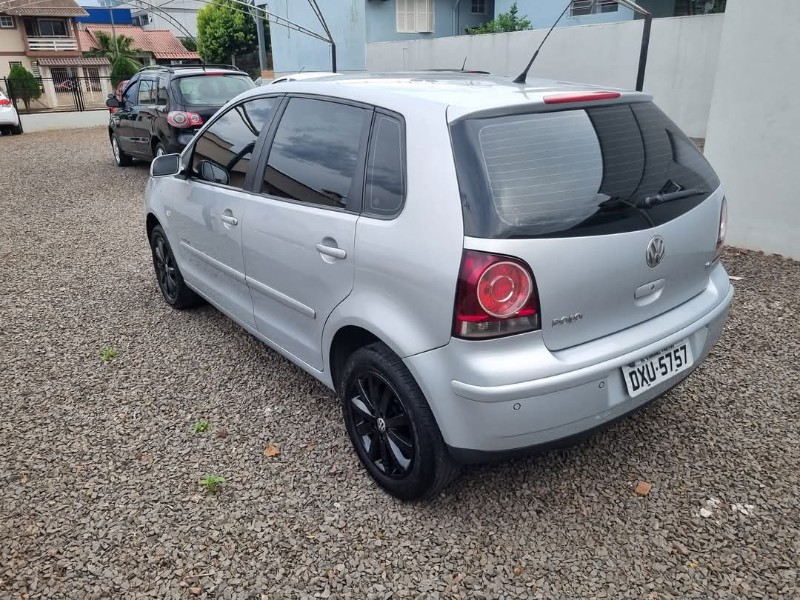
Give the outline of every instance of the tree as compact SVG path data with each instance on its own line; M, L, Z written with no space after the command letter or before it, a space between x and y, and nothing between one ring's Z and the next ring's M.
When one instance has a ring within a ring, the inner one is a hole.
M226 63L231 62L233 56L256 52L258 48L256 26L253 16L243 11L240 5L228 0L214 0L198 11L197 19L198 34L197 39L200 54L204 61L214 63ZM264 28L267 36L269 30Z
M496 33L519 31L531 29L531 21L525 17L517 17L518 9L515 1L511 6L508 13L502 13L493 20L478 26L466 29L466 32L471 35L477 34Z
M195 38L186 37L182 37L184 38L179 38L179 40L183 46L187 51L193 52L197 52L197 44Z
M112 87L116 88L120 81L128 80L140 70L140 64L127 57L121 56L112 62L112 66L110 78Z
M134 47L134 38L122 35L114 36L102 31L97 31L93 35L97 43L97 48L84 54L89 57L100 57L107 58L111 64L111 83L114 88L119 82L128 79L141 69L141 64L137 59L137 55L143 51Z
M137 55L143 51L133 47L134 39L130 37L122 35L113 36L105 32L99 31L93 34L98 46L99 47L84 54L89 57L102 57L106 58L113 64L120 58L126 58L138 65Z
M9 95L15 100L21 99L25 106L26 110L30 108L30 102L39 98L42 96L42 89L38 80L33 74L21 65L12 65L8 78Z

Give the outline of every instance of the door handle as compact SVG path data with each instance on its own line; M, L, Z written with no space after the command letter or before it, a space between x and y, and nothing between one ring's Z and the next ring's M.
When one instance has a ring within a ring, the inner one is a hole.
M237 218L230 215L225 214L221 214L220 219L225 223L229 225L234 226L238 225L238 220Z
M318 252L324 255L339 259L344 259L347 255L346 251L340 248L329 246L321 243L316 245Z

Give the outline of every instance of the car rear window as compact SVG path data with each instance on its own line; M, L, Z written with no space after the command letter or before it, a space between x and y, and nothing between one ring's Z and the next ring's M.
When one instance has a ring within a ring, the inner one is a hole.
M619 233L652 227L674 219L698 205L719 186L718 178L691 140L650 101L585 109L523 114L464 120L454 123L451 130L467 235L488 238L577 236Z
M251 79L245 75L221 75L197 74L199 75L185 76L177 79L177 84L184 104L188 105L211 106L221 106L239 94L256 86Z

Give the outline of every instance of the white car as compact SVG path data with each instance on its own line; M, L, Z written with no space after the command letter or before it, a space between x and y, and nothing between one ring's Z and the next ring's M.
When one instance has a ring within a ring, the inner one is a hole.
M22 129L17 112L11 100L0 90L0 135L9 132L13 135L17 135L22 133Z

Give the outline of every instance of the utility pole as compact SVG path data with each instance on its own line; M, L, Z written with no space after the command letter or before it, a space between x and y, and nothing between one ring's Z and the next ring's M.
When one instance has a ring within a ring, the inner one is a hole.
M256 9L255 14L258 44L259 65L262 72L268 69L266 40L263 11Z
M119 51L118 42L116 34L114 17L113 12L113 7L114 3L113 0L108 0L109 13L110 17L112 32L112 39L114 44L115 54L115 62L119 57Z

